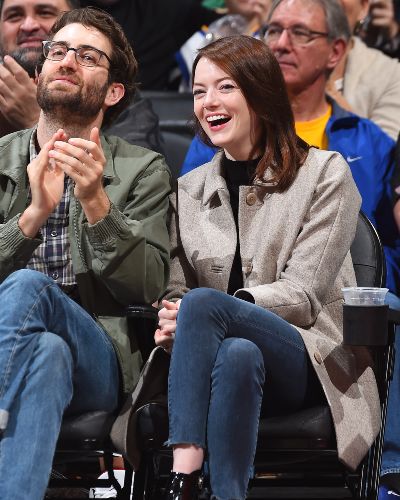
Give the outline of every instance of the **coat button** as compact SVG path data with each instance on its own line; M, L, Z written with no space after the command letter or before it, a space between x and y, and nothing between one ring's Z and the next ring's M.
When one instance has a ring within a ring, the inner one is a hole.
M257 195L253 192L247 194L246 199L246 203L251 206L252 206L256 203L257 199Z
M317 350L314 354L314 358L317 363L320 364L322 363L322 357L321 355Z

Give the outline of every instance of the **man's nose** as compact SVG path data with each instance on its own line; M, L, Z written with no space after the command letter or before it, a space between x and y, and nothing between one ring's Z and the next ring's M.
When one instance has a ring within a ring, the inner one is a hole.
M41 29L41 27L40 23L36 17L34 16L29 15L24 18L23 21L20 26L20 29L26 32L32 32L37 31Z
M71 67L76 68L77 64L75 53L73 50L68 50L64 58L60 61L59 62L60 66L65 67Z
M273 51L278 50L287 50L292 47L292 43L289 32L287 29L283 29L280 35L274 41L268 42L267 40L267 44Z

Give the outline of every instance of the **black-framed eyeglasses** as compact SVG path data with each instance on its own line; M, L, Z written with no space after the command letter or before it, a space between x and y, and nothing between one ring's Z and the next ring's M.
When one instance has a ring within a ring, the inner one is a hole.
M275 42L278 41L284 31L288 32L291 42L295 45L305 45L317 38L322 37L328 38L330 33L310 30L304 27L298 26L293 26L285 28L283 26L276 24L271 24L266 26L264 38L267 43Z
M86 46L84 45L78 48L69 47L66 43L59 41L43 41L43 53L45 58L52 61L62 61L70 50L74 51L76 62L80 65L93 68L97 66L103 56L109 61L110 65L112 64L111 60L108 55L104 52L91 46Z

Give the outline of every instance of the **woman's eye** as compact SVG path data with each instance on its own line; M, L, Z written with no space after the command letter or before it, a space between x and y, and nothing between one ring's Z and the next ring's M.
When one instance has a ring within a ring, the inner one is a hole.
M204 90L198 89L196 90L194 90L193 93L194 98L201 96L203 93L204 95Z
M234 85L230 84L224 84L220 86L220 90L227 90L227 91L231 90L235 88Z

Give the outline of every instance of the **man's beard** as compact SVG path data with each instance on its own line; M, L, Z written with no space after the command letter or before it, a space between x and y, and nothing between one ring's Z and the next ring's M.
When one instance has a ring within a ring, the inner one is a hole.
M102 108L109 86L108 81L102 86L96 82L85 90L80 87L76 92L72 93L67 90L64 91L59 89L53 90L49 89L48 84L41 75L38 80L37 95L37 101L44 114L53 119L61 123L74 123L83 125L96 117Z
M35 70L38 64L41 59L42 51L42 47L33 48L35 47L27 47L23 48L17 49L16 50L8 54L15 59L17 63L21 65L24 70L28 73L31 78L35 78ZM3 56L6 54L2 54Z

